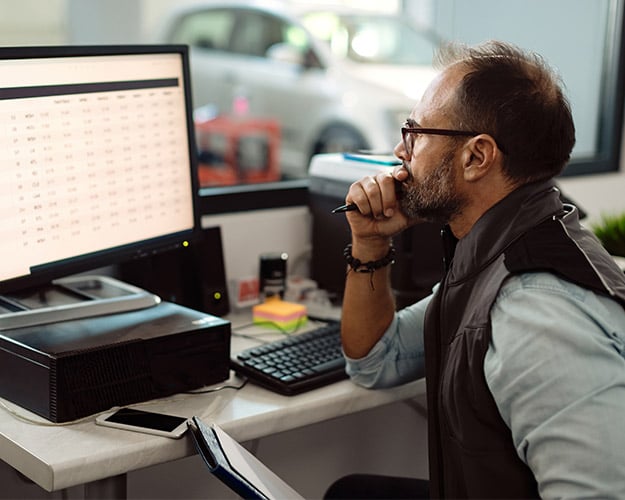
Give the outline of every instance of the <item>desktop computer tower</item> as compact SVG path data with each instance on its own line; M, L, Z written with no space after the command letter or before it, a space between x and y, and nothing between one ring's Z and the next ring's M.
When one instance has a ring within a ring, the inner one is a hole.
M155 306L135 311L15 329L0 331L0 396L17 404L53 422L67 422L109 409L114 406L127 405L191 390L223 381L229 377L230 341L230 323L220 318L167 302L162 302Z
M121 280L158 295L163 300L176 303L184 306L218 316L223 316L229 313L229 303L224 265L221 234L219 226L202 229L200 238L196 241L191 241L189 247L182 247L125 262L117 266L117 277Z

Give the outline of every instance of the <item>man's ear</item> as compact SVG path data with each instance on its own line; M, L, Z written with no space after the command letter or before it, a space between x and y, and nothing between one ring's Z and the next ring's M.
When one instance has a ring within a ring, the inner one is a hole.
M497 161L501 159L501 154L497 147L495 140L489 134L481 134L471 138L465 145L463 153L463 175L466 182L473 182L479 180L485 176L493 167Z

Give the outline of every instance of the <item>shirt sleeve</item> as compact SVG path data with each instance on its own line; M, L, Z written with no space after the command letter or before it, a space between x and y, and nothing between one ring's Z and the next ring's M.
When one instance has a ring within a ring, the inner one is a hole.
M357 359L353 359L346 356L346 371L354 382L368 388L380 388L394 386L424 377L424 357L423 330L425 312L432 296L430 296L396 313L386 332L365 357Z
M491 312L492 338L484 363L485 377L501 414L511 431L519 456L534 472L542 498L625 498L625 324L625 312L617 302L574 285L548 273L532 273L513 277L505 283Z

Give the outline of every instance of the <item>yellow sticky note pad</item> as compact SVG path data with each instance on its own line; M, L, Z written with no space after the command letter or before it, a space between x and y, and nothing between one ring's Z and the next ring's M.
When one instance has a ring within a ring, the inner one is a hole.
M305 324L307 320L307 311L306 306L290 302L283 301L278 298L267 299L265 303L253 306L253 323L270 323L282 329L292 329L298 326Z

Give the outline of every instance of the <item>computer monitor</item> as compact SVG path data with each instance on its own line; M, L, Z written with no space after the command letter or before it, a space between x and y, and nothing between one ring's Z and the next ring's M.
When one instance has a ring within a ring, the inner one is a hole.
M186 46L84 46L0 48L0 240L0 295L41 286L55 279L180 246L194 237L199 229L197 206L197 167L192 114L188 55Z

